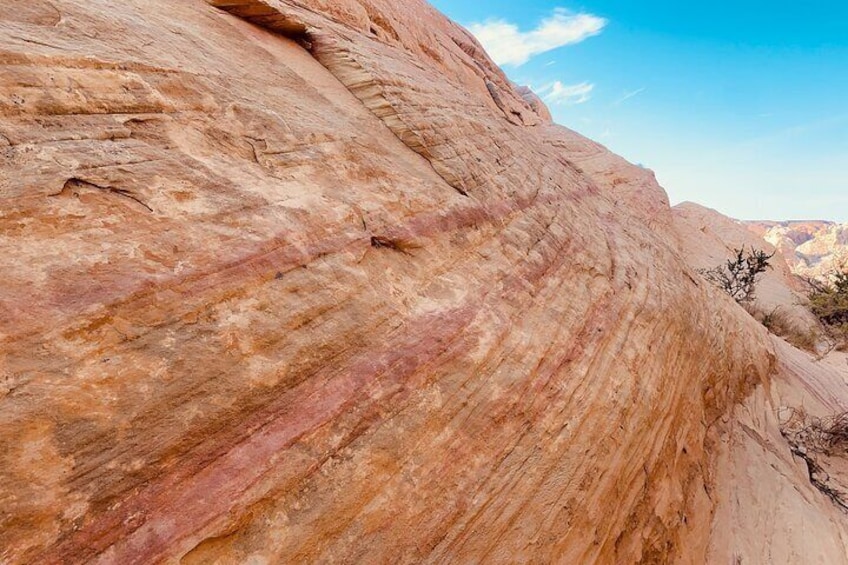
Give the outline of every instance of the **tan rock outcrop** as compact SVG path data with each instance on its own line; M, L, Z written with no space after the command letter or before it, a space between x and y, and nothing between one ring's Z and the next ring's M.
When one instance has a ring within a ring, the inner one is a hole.
M732 408L767 381L776 364L773 344L763 329L687 266L666 196L649 171L628 164L599 145L547 121L546 112L515 89L469 34L418 0L267 1L65 0L0 3L0 256L3 291L0 295L0 560L11 563L292 562L704 562L711 547L718 451Z
M773 245L747 228L745 223L724 216L712 209L689 202L675 205L673 209L675 225L680 236L685 255L692 266L697 269L709 269L722 264L734 255L734 251L739 248L761 250L775 255L770 261L770 267L759 279L756 288L754 307L763 312L781 311L802 328L816 328L816 320L805 305L805 285L794 275L781 254L777 253Z
M721 441L713 496L717 503L707 563L805 563L835 564L848 563L848 520L844 511L811 484L809 468L803 459L793 454L781 432L786 418L793 410L802 409L821 418L848 410L848 396L845 391L848 372L845 354L833 353L825 361L815 361L809 354L793 348L778 338L773 337L779 362L777 373L768 386L761 387L733 412L728 423L729 432ZM848 476L843 471L839 479L844 488ZM848 460L841 456L842 465Z
M779 337L773 336L778 368L773 376L727 416L725 430L715 450L718 455L711 498L716 504L707 559L708 563L848 563L848 519L841 508L810 483L811 470L801 457L796 456L784 435L789 417L797 412L825 418L848 410L848 355L832 351L824 358L794 348ZM711 209L688 202L673 207L676 228L687 259L694 268L709 268L729 258L735 248L743 247L775 251L746 223L728 218ZM816 329L816 322L806 308L795 277L779 253L771 261L773 268L764 274L757 286L757 309L789 313L800 328ZM843 454L834 454L830 461L819 461L833 488L840 488L848 496L848 458Z

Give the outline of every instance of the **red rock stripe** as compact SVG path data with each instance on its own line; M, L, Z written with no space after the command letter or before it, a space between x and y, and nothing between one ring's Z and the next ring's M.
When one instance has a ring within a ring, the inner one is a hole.
M37 562L60 563L65 555L97 555L97 562L129 564L157 562L172 553L179 542L236 507L249 503L240 497L266 473L272 456L286 450L300 437L335 417L360 390L390 369L394 379L408 378L421 366L443 351L445 339L463 330L475 316L479 305L467 305L461 309L425 316L406 326L408 330L379 352L365 352L346 370L329 380L317 375L289 392L291 412L281 414L262 429L192 476L182 480L166 477L127 500L118 508L77 532L72 537L41 555ZM435 325L442 329L436 337L431 330Z

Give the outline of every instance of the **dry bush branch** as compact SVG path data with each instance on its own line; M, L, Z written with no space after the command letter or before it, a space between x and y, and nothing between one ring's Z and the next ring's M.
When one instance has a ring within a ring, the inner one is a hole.
M745 305L746 311L773 334L779 336L792 345L800 349L816 354L821 340L820 334L813 329L804 327L792 318L791 314L786 311L780 306L776 306L769 312L756 305L750 303Z
M800 457L807 463L810 482L844 511L848 512L848 493L833 486L832 479L820 463L819 456L848 456L848 411L821 418L808 415L803 409L791 408L789 417L781 426L781 432L788 442L792 453Z
M727 260L725 264L709 269L699 269L698 272L707 280L723 290L737 302L741 304L752 302L755 298L755 287L759 275L772 266L768 262L775 254L767 255L764 251L751 248L750 252L746 252L744 247L734 250L734 258Z

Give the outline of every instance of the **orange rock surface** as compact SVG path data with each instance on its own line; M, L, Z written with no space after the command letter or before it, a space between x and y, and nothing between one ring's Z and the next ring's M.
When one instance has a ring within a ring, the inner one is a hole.
M688 263L666 195L651 174L551 121L544 106L508 81L471 36L419 0L126 0L4 0L0 5L0 281L0 561L12 563L543 562L702 562L733 545L710 532L723 503L722 460L734 408L766 390L779 361L767 332L734 303L701 280Z

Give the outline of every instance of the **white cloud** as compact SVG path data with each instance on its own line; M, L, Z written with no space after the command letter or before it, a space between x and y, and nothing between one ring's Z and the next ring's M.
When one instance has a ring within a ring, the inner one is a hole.
M643 87L641 88L627 92L614 103L617 106L621 104L627 100L636 96L647 89Z
M553 104L560 105L574 105L583 103L587 101L591 98L591 93L594 88L593 84L587 82L571 85L564 85L560 80L555 82L542 88L539 92L544 100Z
M468 29L475 35L495 62L500 65L520 66L535 56L563 46L578 43L601 32L607 23L606 19L587 13L573 13L561 8L556 8L551 16L541 21L535 30L525 32L519 31L518 26L503 19L494 19L481 23L472 23Z

